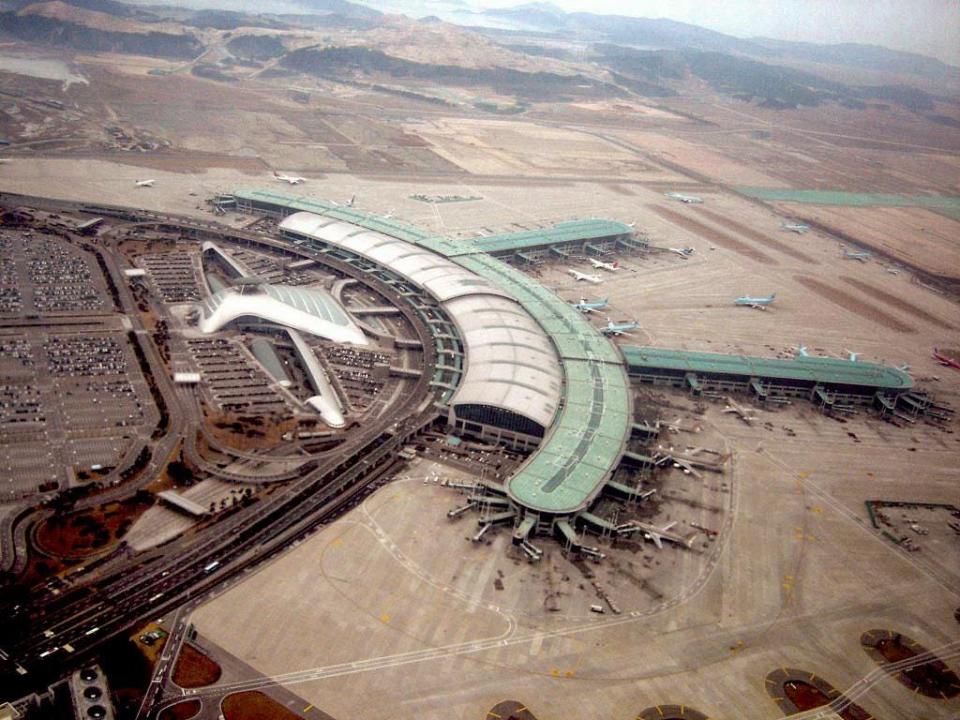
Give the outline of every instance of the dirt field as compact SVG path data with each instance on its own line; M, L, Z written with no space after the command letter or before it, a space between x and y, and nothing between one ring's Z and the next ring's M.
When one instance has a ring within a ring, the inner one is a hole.
M960 222L923 208L842 208L801 205L782 203L783 208L799 217L808 218L844 234L871 248L930 273L960 279Z
M67 558L80 558L103 552L118 543L132 523L151 505L132 502L116 503L77 513L71 513L62 517L54 516L46 520L37 528L36 540L42 550L62 559Z
M768 265L779 265L777 261L749 244L741 241L684 214L677 210L659 206L653 206L649 209L674 224L687 230L701 238L736 252L755 261Z
M749 238L767 247L788 255L793 258L809 265L818 265L819 261L796 249L787 242L775 239L752 228L746 226L735 220L698 205L697 210L714 223L745 237Z
M692 142L672 136L649 132L637 133L618 132L618 136L625 139L648 152L653 160L660 159L682 166L699 175L703 175L733 185L776 187L790 187L788 183L757 169L744 164L712 149L712 139Z
M189 644L184 644L180 650L173 673L173 681L182 688L200 688L214 683L221 677L221 667L206 654Z
M811 277L797 276L797 281L822 297L850 311L893 330L904 333L914 333L915 329L897 318L879 309L872 303L864 301L838 288Z
M287 709L261 692L244 692L231 695L224 699L221 707L225 720L300 720L301 716Z
M408 129L429 141L437 153L472 174L537 176L544 175L612 175L637 179L663 181L678 179L676 174L643 160L628 151L585 133L510 120L460 120L445 118L428 124L412 125Z
M914 316L944 330L956 330L955 326L945 321L941 318L929 312L924 308L913 304L884 289L868 284L860 280L842 275L841 279L868 295L900 311Z

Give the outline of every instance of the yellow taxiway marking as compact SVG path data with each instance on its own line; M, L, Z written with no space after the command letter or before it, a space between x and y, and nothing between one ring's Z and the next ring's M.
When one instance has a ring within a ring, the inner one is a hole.
M314 707L313 704L309 704L301 711L305 713L311 710Z

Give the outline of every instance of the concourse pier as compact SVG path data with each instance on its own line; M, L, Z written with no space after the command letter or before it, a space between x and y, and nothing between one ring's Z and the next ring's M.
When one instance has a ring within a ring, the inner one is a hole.
M846 412L858 407L874 407L882 416L891 415L910 422L921 416L941 419L943 408L937 407L928 396L915 390L913 379L903 370L875 363L834 358L801 355L785 359L684 351L649 347L621 346L629 376L638 383L685 389L695 396L740 393L750 394L762 404L787 402L792 399L808 399L826 412Z

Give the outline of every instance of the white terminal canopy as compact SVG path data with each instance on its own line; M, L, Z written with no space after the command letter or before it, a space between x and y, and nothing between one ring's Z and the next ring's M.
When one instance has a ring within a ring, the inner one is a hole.
M297 212L284 219L280 225L281 231L312 238L370 260L405 278L434 297L458 327L466 351L464 375L451 401L453 408L473 405L505 410L533 421L546 430L553 422L560 403L562 380L559 357L552 342L540 326L508 292L442 256L407 242L339 220L308 212Z
M199 328L205 333L213 333L239 318L253 317L334 341L366 346L367 340L362 331L350 318L345 311L330 294L322 289L265 284L244 286L240 289L228 288L215 293L205 304L204 316Z

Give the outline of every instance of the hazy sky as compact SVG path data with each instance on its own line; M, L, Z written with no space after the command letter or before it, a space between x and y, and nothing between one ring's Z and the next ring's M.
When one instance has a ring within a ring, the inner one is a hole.
M669 18L743 37L758 36L823 43L852 42L872 43L934 56L955 65L960 65L960 0L553 0L554 4L568 10ZM479 5L497 7L523 4L524 0L472 0Z

